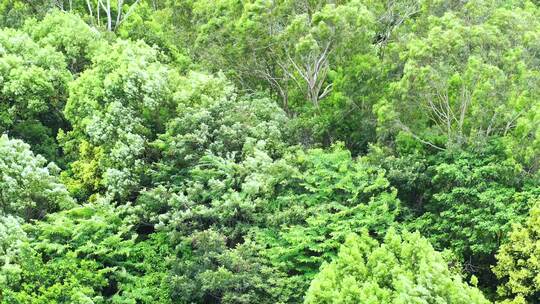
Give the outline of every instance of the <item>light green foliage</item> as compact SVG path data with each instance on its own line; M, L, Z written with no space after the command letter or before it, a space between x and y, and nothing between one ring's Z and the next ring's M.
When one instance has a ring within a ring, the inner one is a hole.
M71 76L66 67L63 55L49 46L40 47L26 34L15 30L5 29L0 32L0 75L1 79L0 86L1 93L0 102L0 131L9 132L12 136L20 138L32 145L33 151L41 154L50 160L55 160L57 156L57 146L55 138L58 129L64 127L61 113L66 99L67 83L71 80Z
M305 303L437 303L489 303L484 297L480 291L464 283L459 276L451 273L441 255L433 249L427 240L423 238L417 233L404 233L400 236L393 230L387 233L382 244L372 238L365 231L360 235L350 235L341 249L336 259L329 264L324 265L321 271L313 281L306 296Z
M531 304L540 303L540 262L540 202L534 202L527 220L523 225L517 224L514 227L506 243L502 245L497 255L497 264L494 271L501 280L498 290L500 297L508 299L502 303L529 303Z
M71 72L75 74L81 72L91 63L94 56L96 56L100 47L104 47L105 42L102 39L102 35L95 29L86 24L85 22L75 15L58 11L46 15L44 19L38 22L33 20L25 24L24 29L40 46L52 46L59 52L64 54L67 66Z
M19 262L17 258L21 251L23 243L27 240L25 231L23 231L20 218L10 215L0 214L0 301L2 298L2 290L5 290L13 283L11 282L20 280L19 273L20 275L21 270L17 263Z
M47 161L40 155L35 155L30 150L30 146L19 140L9 139L5 134L0 137L0 214L8 214L19 216L26 219L42 218L46 213L73 207L75 202L70 196L65 187L59 182L58 175L59 169L53 162L47 165Z
M282 153L288 134L287 118L282 110L267 98L248 97L241 99L237 98L232 86L222 77L210 77L203 74L193 73L182 81L182 89L177 93L179 104L176 112L177 117L171 120L167 125L167 130L156 143L163 152L163 159L160 174L174 170L174 173L164 174L168 179L172 174L177 175L185 170L190 170L204 155L211 154L215 156L237 160L243 159L245 154L250 152L258 142L262 141L266 151L274 157Z
M179 43L176 31L176 20L172 21L175 16L173 10L169 7L177 4L175 3L168 4L162 8L157 8L157 0L152 3L141 1L133 11L129 18L125 20L117 30L118 36L124 39L138 40L139 39L143 40L149 45L159 47L169 58L174 65L185 70L191 62L185 51L186 45Z
M337 5L327 1L308 1L301 3L294 1L282 1L278 4L267 1L250 0L242 3L226 0L220 0L211 4L206 1L186 1L184 9L192 13L196 22L189 25L196 35L190 39L194 42L194 54L206 65L215 70L223 69L242 86L262 85L273 92L281 101L282 105L287 112L298 106L303 107L307 103L318 109L320 101L331 91L331 85L327 81L328 72L332 67L345 61L354 52L363 52L370 49L369 44L372 34L370 27L373 22L373 15L358 1L345 1ZM241 66L237 64L238 59L248 63Z
M70 97L65 108L65 116L72 124L73 130L62 136L63 146L69 157L74 160L70 167L68 182L71 190L80 196L87 197L93 193L106 191L123 198L140 187L141 178L145 171L145 154L148 142L165 129L164 125L176 107L174 92L178 79L176 72L160 62L160 53L142 42L133 43L119 40L110 47L101 49L100 53L93 58L93 65L82 73L70 86Z
M182 44L191 50L198 62L213 71L222 70L242 88L268 91L290 116L299 116L296 125L298 131L304 133L306 143L313 141L327 144L341 140L356 153L366 149L367 141L375 136L375 119L372 112L372 106L381 97L384 75L377 53L377 47L371 43L376 40L377 30L376 17L362 1L281 1L277 2L252 0L243 2L225 0L219 1L183 1L172 7L179 28L185 29L180 38L187 40Z
M370 50L369 42L373 37L374 33L371 29L374 19L369 10L358 1L352 1L342 5L328 4L323 1L311 1L305 8L300 5L294 4L293 12L281 38L282 42L284 57L289 59L289 66L282 65L285 74L291 75L291 80L296 84L307 99L318 109L320 101L330 92L332 84L326 83L327 73L332 67L346 62L339 62L350 58L351 54L360 54Z
M239 162L210 155L202 158L198 166L192 170L179 195L173 195L168 204L173 208L173 212L159 218L171 221L168 228L174 228L181 234L189 235L190 231L207 229L210 227L219 228L232 243L240 242L245 234L255 225L263 222L269 198L275 192L274 188L282 181L291 170L286 163L279 161L273 161L260 145L245 155L245 159Z

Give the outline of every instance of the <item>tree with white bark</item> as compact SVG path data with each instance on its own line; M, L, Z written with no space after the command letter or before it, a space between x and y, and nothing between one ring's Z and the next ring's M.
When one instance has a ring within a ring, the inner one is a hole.
M100 26L104 25L108 31L116 31L123 22L134 12L141 0L128 1L120 0L115 1L109 0L85 0L83 4L78 1L70 0L53 0L52 3L55 7L63 11L72 11L78 8L86 10L86 13Z

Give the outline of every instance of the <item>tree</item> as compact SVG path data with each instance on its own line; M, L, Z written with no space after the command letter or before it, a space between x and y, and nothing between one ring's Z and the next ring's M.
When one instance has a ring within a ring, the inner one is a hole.
M26 34L22 32L9 29L5 29L0 32L0 43L2 50L0 57L0 75L2 79L0 86L2 94L0 98L0 131L14 137L21 138L31 145L34 152L41 154L50 160L57 160L60 156L55 138L59 129L66 126L62 113L66 98L68 83L71 79L71 75L67 69L64 57L61 53L55 51L53 47L44 45L41 47Z
M488 303L476 286L491 300L537 304L539 295L535 227L540 193L540 8L535 0L85 0L0 0L0 167L0 303L187 303L465 303Z
M237 303L276 303L280 299L275 297L276 292L272 286L276 280L276 273L256 251L257 247L251 242L247 241L232 248L226 243L230 242L226 236L216 231L210 229L205 231L197 232L177 246L183 254L182 258L175 261L172 271L174 275L172 283L173 287L172 297L181 303L226 303L230 304Z
M164 131L166 123L172 115L177 105L175 94L179 79L178 73L160 61L160 53L142 42L134 43L120 40L109 47L101 49L98 55L94 57L92 66L84 71L70 86L70 95L64 111L66 118L72 123L72 130L60 135L63 147L71 162L69 171L65 173L69 188L80 197L87 197L92 194L108 192L123 198L133 195L140 187L147 168L145 157L149 151L148 144L160 133Z
M17 28L21 27L27 19L34 17L40 17L46 14L51 7L50 0L38 0L34 1L18 0L4 0L0 2L0 25L3 27Z
M172 264L173 281L172 286L174 297L186 303L196 302L247 303L275 303L280 297L274 285L280 276L259 253L256 244L249 240L248 233L254 227L264 223L268 198L272 196L278 183L285 178L288 168L278 157L283 154L287 137L287 116L278 106L266 98L248 97L237 99L232 86L221 77L211 77L201 74L193 74L187 78L189 85L184 86L176 117L167 124L167 130L155 143L162 153L162 160L157 164L155 181L162 185L141 194L136 204L146 207L149 223L157 223L157 228L168 231L177 254Z
M327 76L332 66L338 65L354 51L359 52L369 50L369 43L372 38L373 33L371 28L373 23L373 16L358 0L342 5L323 4L326 1L317 1L313 4L306 0L305 6L300 6L301 10L292 19L283 33L284 58L277 63L305 95L315 108L319 108L320 100L327 96L332 90L332 84L327 82Z
M209 154L225 159L240 160L244 159L245 153L251 151L258 142L264 142L265 150L274 158L282 154L291 135L290 129L287 125L288 120L284 112L271 100L254 96L248 96L244 98L238 98L234 87L221 75L217 77L198 73L191 73L184 81L184 85L181 92L175 119L170 120L164 133L155 143L163 152L159 170L168 179L174 174L180 177L179 173L193 169L199 162L202 157Z
M18 282L20 278L21 269L18 264L20 262L18 258L24 243L27 240L27 236L22 227L21 219L15 216L10 215L0 214L0 296L0 303L3 299L3 292L14 282Z
M51 0L47 1L49 5L65 12L76 12L83 13L88 16L93 24L94 22L99 26L103 26L108 31L112 32L117 30L121 25L137 8L141 0L126 1L122 0L113 1L109 0Z
M369 49L369 43L372 34L371 25L373 21L370 12L358 1L347 1L336 3L332 1L281 1L277 2L252 0L241 4L227 0L222 0L213 5L200 1L187 5L194 18L187 31L194 32L193 42L196 56L213 70L224 69L243 89L254 90L261 86L270 90L278 96L286 112L292 113L292 106L304 106L305 100L318 109L320 101L331 92L332 86L327 77L330 70L346 60L354 51L363 52ZM238 66L238 59L249 61L248 65ZM224 48L227 52L220 52Z
M396 54L389 57L393 60L399 56L406 60L399 73L399 79L392 84L390 95L380 101L378 108L381 136L386 128L407 133L425 144L437 149L444 149L454 145L461 146L492 136L512 134L526 113L534 108L537 92L531 89L531 84L537 80L536 63L532 60L537 47L530 44L524 31L537 27L537 9L527 5L511 4L511 8L499 8L489 11L485 5L478 5L476 9L470 9L476 5L471 2L453 11L449 11L439 17L434 17L425 25L426 31L418 31L395 43L392 49ZM534 136L533 130L529 135Z
M160 1L159 7L156 1L141 1L128 19L125 20L120 27L116 30L116 34L120 37L127 40L143 40L149 45L157 47L171 59L171 64L173 64L183 71L189 70L189 65L192 64L191 59L187 54L186 50L188 45L180 42L177 31L177 20L173 20L174 9L170 8L176 4L169 4L165 5L165 1ZM184 4L188 1L181 1L178 5Z
M460 152L442 160L427 169L431 180L429 193L424 193L424 201L420 204L411 204L412 211L420 216L409 221L411 229L417 229L431 241L438 250L450 249L460 257L466 273L478 276L482 287L493 286L495 279L489 268L494 262L494 256L501 243L505 241L513 223L522 221L527 212L527 201L540 195L537 189L528 185L526 174L515 160L506 158L496 145L490 150L478 151L474 153Z
M433 249L427 240L423 238L417 233L404 232L401 236L392 230L387 233L382 244L370 237L366 231L359 235L350 235L345 242L335 260L323 266L321 271L312 282L304 303L464 303L489 303L479 290L464 283L459 276L450 272L441 254Z
M394 149L373 145L367 159L371 165L383 168L391 185L397 189L398 197L402 203L401 222L411 230L418 230L429 239L437 250L451 250L455 255L456 260L466 275L475 275L479 280L479 286L494 293L497 280L489 268L495 261L495 254L501 244L507 239L512 223L522 221L528 212L528 201L540 195L536 181L513 156L507 154L504 142L499 139L480 146L437 152L419 142L414 138L403 133L395 139Z
M58 176L59 169L53 162L46 165L46 161L41 155L35 155L30 150L30 146L19 140L10 139L5 135L0 136L0 214L7 214L21 217L26 220L39 218L43 218L47 213L70 208L74 206L74 201L70 196L64 185L60 183Z
M529 216L523 225L518 223L515 224L506 243L501 246L497 255L497 264L493 269L497 276L501 280L498 290L498 294L503 299L507 299L501 303L529 303L534 304L539 303L540 295L540 291L538 281L540 277L540 267L538 263L540 256L540 201L532 201Z
M72 74L76 75L80 73L90 66L93 57L99 55L99 49L105 47L107 43L99 32L85 23L81 18L76 15L69 13L57 11L53 11L45 16L42 20L38 21L34 20L26 22L23 30L31 36L33 40L43 47L47 47L52 46L56 51L61 52L64 56L68 67Z

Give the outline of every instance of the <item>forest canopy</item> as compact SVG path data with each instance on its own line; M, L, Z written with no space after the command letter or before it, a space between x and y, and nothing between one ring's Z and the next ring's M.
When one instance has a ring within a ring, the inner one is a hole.
M264 303L456 304L461 303L540 304L540 2L525 0L109 0L0 0L0 304L19 304Z

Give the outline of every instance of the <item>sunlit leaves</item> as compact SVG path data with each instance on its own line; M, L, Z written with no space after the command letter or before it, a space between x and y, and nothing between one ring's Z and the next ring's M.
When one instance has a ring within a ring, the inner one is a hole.
M58 176L59 168L53 163L47 164L46 160L40 155L36 155L30 150L30 146L19 140L10 139L5 135L0 136L0 214L9 214L19 216L25 219L42 218L46 213L74 207L74 201L68 193L64 185L60 183Z
M489 303L484 297L480 291L464 283L459 276L451 273L441 255L433 249L427 240L423 238L417 233L405 233L401 236L392 230L384 237L384 242L380 243L372 238L365 231L360 235L350 235L340 250L339 254L334 261L323 266L321 271L313 281L305 299L305 303L460 303Z
M534 201L525 225L516 224L511 232L507 242L502 245L497 256L498 261L494 270L497 275L502 281L499 287L499 295L504 299L509 299L505 303L538 303L540 292L539 286L540 280L540 211L538 201Z

